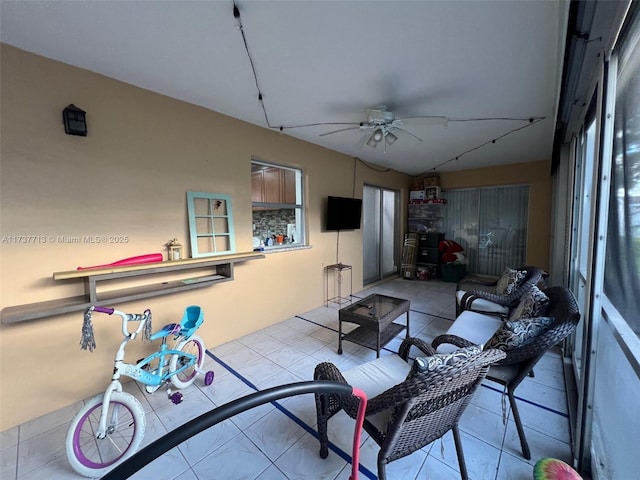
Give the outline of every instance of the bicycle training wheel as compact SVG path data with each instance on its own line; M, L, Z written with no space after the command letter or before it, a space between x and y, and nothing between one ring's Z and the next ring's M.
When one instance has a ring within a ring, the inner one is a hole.
M201 370L204 362L205 352L204 341L199 337L195 335L179 344L175 349L187 353L196 357L195 363L170 377L172 384L178 388L185 388L191 385L195 379L199 370ZM179 369L189 364L191 358L183 355L172 355L169 368L170 372L174 372Z
M145 414L142 406L136 398L129 393L113 391L109 402L107 418L107 436L102 439L95 438L102 410L103 393L88 401L76 415L70 425L65 442L67 458L74 470L83 476L95 478L101 477L114 467L136 452L144 436L145 428Z

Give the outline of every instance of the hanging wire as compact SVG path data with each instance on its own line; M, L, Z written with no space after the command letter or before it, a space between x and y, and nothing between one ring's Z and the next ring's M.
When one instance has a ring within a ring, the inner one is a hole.
M262 108L266 123L269 128L274 128L270 123L266 109L263 100L263 98L259 84L255 67L248 45L248 43L244 31L242 21L240 16L240 12L237 6L234 1L233 6L233 15L236 21L237 27L241 34L247 55L249 60L255 83L258 94L258 100Z
M387 168L381 168L383 169L376 168L370 164L364 161L358 157L355 157L358 161L370 169L373 170L377 172L386 173L391 171L393 169Z
M529 122L527 124L513 129L495 138L470 149L459 154L437 165L430 170L431 171L434 171L443 166L453 161L458 161L461 157L479 149L489 144L495 144L499 140L503 138L516 132L532 126L541 121L547 118L545 117L537 117L533 118L525 119ZM430 171L424 171L421 175L428 173Z

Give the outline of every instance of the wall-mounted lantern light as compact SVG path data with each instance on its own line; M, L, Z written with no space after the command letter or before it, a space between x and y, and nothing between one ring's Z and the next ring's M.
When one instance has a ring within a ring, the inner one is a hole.
M65 128L65 133L70 135L87 136L86 112L72 104L71 104L63 110L63 120Z

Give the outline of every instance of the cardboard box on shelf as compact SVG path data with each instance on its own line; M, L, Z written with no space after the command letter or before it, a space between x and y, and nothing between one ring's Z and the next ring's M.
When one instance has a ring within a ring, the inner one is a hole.
M438 176L429 176L424 178L424 187L440 186L440 177Z

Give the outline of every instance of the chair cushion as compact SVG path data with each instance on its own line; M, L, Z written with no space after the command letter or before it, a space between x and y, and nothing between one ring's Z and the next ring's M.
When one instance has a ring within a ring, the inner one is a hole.
M536 317L534 318L525 318L517 320L507 320L502 325L489 340L486 344L486 348L494 348L506 351L527 345L554 323L554 317Z
M525 277L527 272L506 268L497 282L495 289L496 293L502 295L506 295L510 294L518 287L520 283Z
M404 381L410 369L410 365L397 355L391 354L352 368L342 373L346 381L351 385L359 388L365 392L368 398L375 397L389 388Z
M482 352L483 348L482 345L474 345L454 350L453 352L444 354L435 354L430 356L418 357L415 358L413 366L407 376L407 379L418 373L432 372L444 366L453 365L459 361L468 359Z
M502 325L502 320L493 316L470 311L463 311L453 323L446 333L451 335L455 335L465 339L476 345L485 344ZM449 344L442 344L437 349L437 353L451 353L459 347Z
M509 308L482 298L477 298L473 300L471 306L471 310L479 312L491 313L501 315L507 315L509 311ZM460 305L463 297L466 292L461 290L456 292L456 296L457 304Z
M515 320L523 318L532 318L544 315L549 304L549 299L537 286L532 286L528 292L524 294L519 303L512 311L508 319L511 320Z
M350 369L342 373L346 381L351 385L359 388L364 391L368 399L370 399L382 393L391 387L404 381L410 370L410 365L403 360L400 356L391 354L381 357L369 362ZM365 419L372 424L379 430L383 432L385 431L391 412L387 410L376 414L368 416Z

